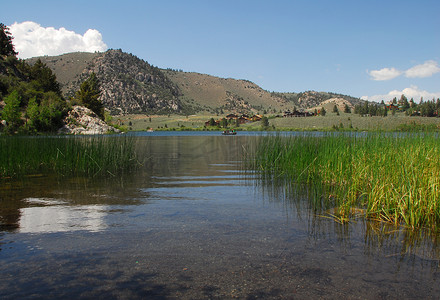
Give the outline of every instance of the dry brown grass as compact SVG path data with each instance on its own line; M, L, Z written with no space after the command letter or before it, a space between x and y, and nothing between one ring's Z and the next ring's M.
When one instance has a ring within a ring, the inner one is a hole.
M276 111L288 109L292 109L293 106L280 97L272 96L269 92L264 90L256 84L246 80L240 80L229 78L223 78L192 72L178 72L165 70L166 75L176 84L177 84L183 93L186 99L194 99L197 103L214 108L220 107L226 103L227 96L227 92L240 96L246 101L256 107L261 105L265 109L276 109Z
M57 79L61 84L64 89L67 85L67 84L78 79L80 75L87 66L91 63L93 59L102 54L103 53L96 53L77 52L73 53L64 54L59 56L45 56L34 58L29 59L28 62L32 64L36 62L37 59L39 59L49 67L53 70L57 77Z

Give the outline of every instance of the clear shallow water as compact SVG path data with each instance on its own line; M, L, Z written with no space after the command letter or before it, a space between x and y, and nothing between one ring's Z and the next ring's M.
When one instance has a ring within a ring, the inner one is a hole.
M241 169L240 163L242 147L254 136L183 135L179 136L139 136L139 151L146 161L140 171L111 179L55 178L45 176L30 178L18 183L2 182L0 189L0 280L0 298L5 299L30 298L155 298L159 299L254 298L360 298L364 299L397 298L438 298L440 294L438 246L433 238L416 237L401 229L382 227L360 220L343 226L308 206L307 191L295 195L283 187L262 184L257 176Z

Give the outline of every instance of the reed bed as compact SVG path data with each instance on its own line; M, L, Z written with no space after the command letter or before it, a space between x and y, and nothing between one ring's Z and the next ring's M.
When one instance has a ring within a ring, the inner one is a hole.
M137 162L135 152L135 142L133 137L107 136L98 136L76 137L70 136L48 137L32 137L0 136L0 178L11 177L18 177L28 175L50 173L56 172L61 175L80 175L94 176L100 174L115 175L136 166Z
M329 207L336 206L335 213L340 221L349 220L350 216L358 215L360 211L367 217L413 228L426 227L438 231L440 227L440 141L437 135L427 133L413 134L369 133L364 135L342 134L333 134L329 133L321 137L305 136L287 137L282 135L261 137L256 145L253 159L249 161L252 168L263 171L268 177L283 177L296 184L321 184L324 188L321 198Z

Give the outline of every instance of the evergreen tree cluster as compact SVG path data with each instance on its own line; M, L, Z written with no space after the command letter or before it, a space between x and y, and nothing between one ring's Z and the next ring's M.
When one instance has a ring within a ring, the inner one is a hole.
M390 112L394 115L397 111L404 112L409 116L415 116L436 117L440 115L440 99L438 98L437 100L433 99L430 101L423 101L422 97L417 105L412 97L409 101L405 95L401 95L399 100L395 97L389 104L385 104L383 100L381 103L370 102L366 101L355 106L354 113L356 114L374 116L387 116Z
M7 134L19 133L34 134L42 132L55 132L63 125L62 121L71 107L62 95L60 84L58 82L55 75L47 65L38 60L31 66L24 61L17 58L17 53L12 42L13 38L9 31L8 27L0 23L0 130ZM103 107L98 102L97 95L99 98L99 82L91 80L94 82L89 81L78 93L78 102L93 110L97 110L99 116L103 117Z
M368 115L369 116L387 116L388 114L388 108L383 104L374 103L374 102L365 101L364 103L357 104L354 108L354 113L357 114L364 116Z
M4 25L0 23L0 45L2 46L0 58L0 101L4 102L3 107L0 112L2 123L2 131L9 134L17 132L25 133L48 132L54 131L61 126L62 119L67 112L67 105L65 100L63 99L60 86L50 68L49 68L39 60L32 66L21 60L17 59L17 54L12 43L13 38L10 34L8 28Z
M82 83L79 90L76 94L77 99L80 103L94 112L102 119L104 119L104 107L102 103L99 99L100 93L100 85L95 73L94 72L90 74L89 78Z

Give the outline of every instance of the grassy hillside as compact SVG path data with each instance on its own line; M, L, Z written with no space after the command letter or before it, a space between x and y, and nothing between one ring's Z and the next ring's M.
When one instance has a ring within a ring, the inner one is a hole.
M173 101L181 104L180 113L186 115L198 113L215 114L232 113L258 114L276 114L287 110L291 110L295 107L301 109L313 109L320 106L322 102L331 99L339 99L344 101L340 103L350 103L352 107L361 100L357 98L333 93L309 91L296 93L271 93L263 89L254 83L247 80L240 80L229 78L223 78L192 72L185 72L168 69L156 69L156 75L147 77L155 78L166 77L177 86L178 91L171 93L177 97ZM109 65L105 66L104 70L119 70L116 75L106 71L104 78L107 83L105 93L123 87L123 91L116 94L111 92L104 102L105 106L112 111L136 111L136 106L132 101L142 101L162 95L164 93L151 92L151 95L144 94L131 97L129 101L132 107L128 110L123 107L127 97L139 89L138 84L139 70L143 70L148 63L140 59L136 60L133 56L122 52L121 56L125 59L115 60ZM81 81L82 75L89 70L94 70L100 76L99 70L103 69L100 65L106 53L84 53L76 52L53 57L45 56L39 58L53 70L61 84L64 93L71 92L71 89ZM141 102L138 107L148 107L142 110L146 113L150 110L154 111L157 103L145 105ZM138 69L128 80L125 73L131 69ZM28 60L32 64L37 58L33 58ZM115 104L113 98L118 98ZM157 85L162 88L162 83ZM130 60L131 66L127 65ZM161 110L165 111L162 106Z
M338 116L334 113L327 113L326 116L322 116L303 118L278 118L270 120L270 125L274 125L277 129L294 129L307 130L332 129L336 127L340 128L342 123L342 128L346 129L350 129L350 127L355 130L366 131L377 130L392 131L399 130L404 125L409 125L416 124L432 126L438 126L440 123L438 118L420 117L409 117L402 113L398 113L394 116L390 115L386 117L372 116L374 117L362 117L356 114L348 114L342 113Z
M388 131L402 130L404 125L407 129L424 127L435 128L440 126L440 118L425 117L411 117L407 116L403 113L397 113L393 116L381 117L377 116L373 117L363 117L352 113L348 114L341 112L339 116L334 113L330 112L325 116L289 118L277 117L268 114L270 129L273 125L276 130L337 130L346 130L371 131L379 130ZM200 130L204 128L205 122L211 118L220 119L227 115L220 115L200 114L187 116L177 115L162 116L156 115L149 116L136 114L114 117L113 122L124 126L131 130L145 131L149 128L158 129L177 129L183 126L188 129ZM240 125L239 129L244 130L261 130L261 122L254 122Z
M65 54L58 56L45 56L33 58L28 59L27 62L31 64L35 63L39 59L49 67L56 75L58 81L61 85L63 93L67 92L66 87L72 82L77 81L80 77L81 73L91 64L94 59L103 53L94 53L76 52L72 53Z
M204 74L189 72L183 72L171 70L164 70L165 74L178 86L183 94L182 100L187 103L195 102L210 110L222 111L251 112L255 113L264 111L276 113L281 110L292 109L293 107L289 102L281 97L273 95L252 82L245 80L238 80L230 78L221 78Z
M304 91L306 92L292 93L272 93L276 96L281 97L297 107L303 109L307 109L309 110L320 107L330 102L334 102L332 106L335 104L342 107L347 103L348 103L350 107L353 107L361 101L360 99L351 96L328 92Z

